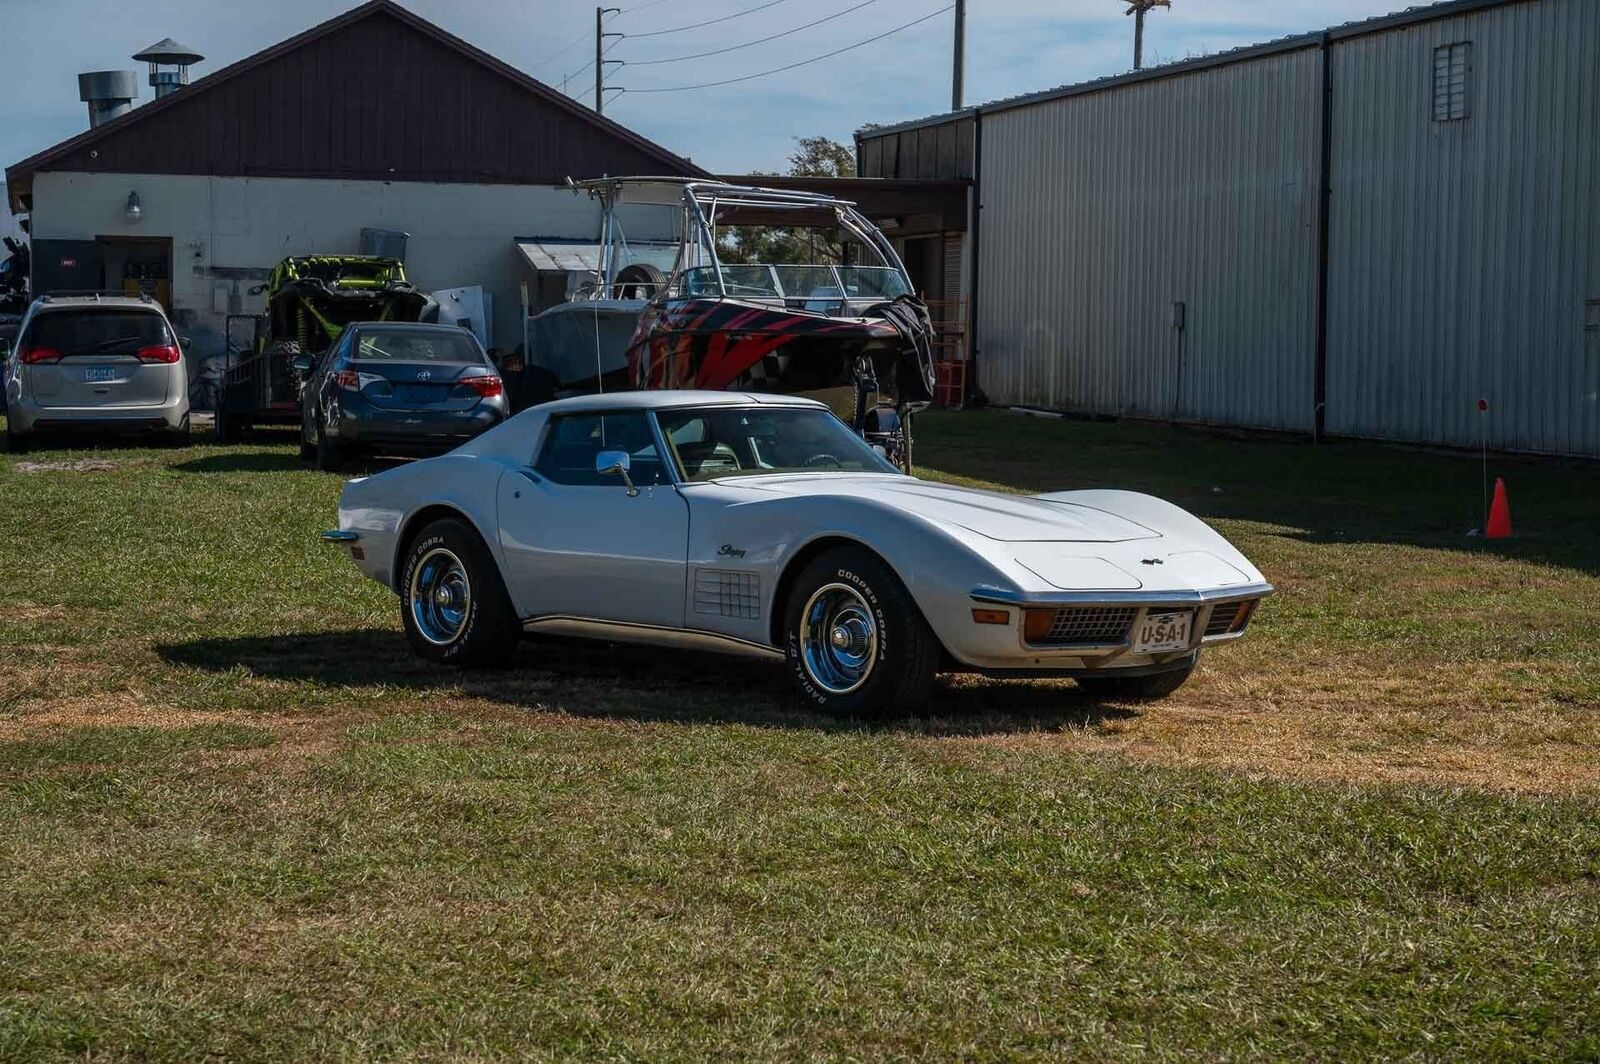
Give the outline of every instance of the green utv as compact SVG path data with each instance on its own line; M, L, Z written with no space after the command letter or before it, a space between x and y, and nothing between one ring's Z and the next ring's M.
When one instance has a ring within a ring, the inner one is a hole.
M268 297L264 316L229 316L228 341L230 363L217 393L215 431L218 442L233 442L254 424L266 422L299 423L301 379L292 362L302 354L320 355L337 343L346 326L360 321L415 322L437 320L438 303L406 281L404 265L397 259L366 256L317 255L285 258L273 270L267 282L251 291ZM232 333L235 320L249 320L254 334L237 347ZM231 354L242 347L245 351L234 361Z

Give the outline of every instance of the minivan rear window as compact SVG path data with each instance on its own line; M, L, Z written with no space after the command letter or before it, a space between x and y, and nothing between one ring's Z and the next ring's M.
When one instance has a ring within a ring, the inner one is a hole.
M464 331L418 331L384 330L363 333L359 335L354 359L362 361L425 362L463 364L483 364L484 358L471 334Z
M169 345L174 342L164 318L156 312L113 308L70 308L39 313L31 324L25 346L57 350L65 356L93 353L131 354L143 347Z

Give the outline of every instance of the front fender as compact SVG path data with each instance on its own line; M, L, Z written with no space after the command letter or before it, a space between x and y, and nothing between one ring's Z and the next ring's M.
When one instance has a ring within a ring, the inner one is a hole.
M778 596L794 566L805 562L825 540L857 543L881 557L904 584L941 640L959 635L958 625L963 617L970 623L969 590L978 585L1014 586L1015 574L968 544L971 533L869 499L786 497L759 499L712 484L684 486L683 490L691 505L690 538L687 554L689 593L689 625L772 646L773 619L784 607ZM698 581L729 573L753 574L759 583L759 610L756 615L729 616L702 611L695 592Z

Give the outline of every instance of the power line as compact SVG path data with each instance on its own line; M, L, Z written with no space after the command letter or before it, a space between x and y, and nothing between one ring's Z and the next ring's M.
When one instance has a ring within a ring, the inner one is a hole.
M810 65L869 45L897 33L928 21L952 10L956 6L952 3L917 19L884 32L872 37L818 56L754 74L711 82L691 85L624 90L633 93L657 93L694 90L733 84L760 78Z
M628 35L634 39L660 36L715 25L777 6L786 0L770 0L756 7L709 20L668 29Z
M720 55L780 39L848 15L879 1L877 0L863 0L852 7L795 28L744 43L704 52L664 59L628 61L628 66L643 66L667 64Z
M593 67L595 62L594 59L590 59L580 67L564 75L564 79L569 79L577 77ZM620 38L604 46L602 56L607 55L622 42ZM587 40L593 34L585 36Z
M590 34L586 31L585 33L545 58L534 63L529 69L534 70L540 69L578 45L590 39Z

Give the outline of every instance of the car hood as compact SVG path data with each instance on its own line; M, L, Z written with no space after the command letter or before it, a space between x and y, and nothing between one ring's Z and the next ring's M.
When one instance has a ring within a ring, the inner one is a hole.
M1158 531L1093 506L998 493L902 477L877 475L791 474L779 476L724 478L718 483L767 495L868 500L1002 542L1116 542L1160 538Z

